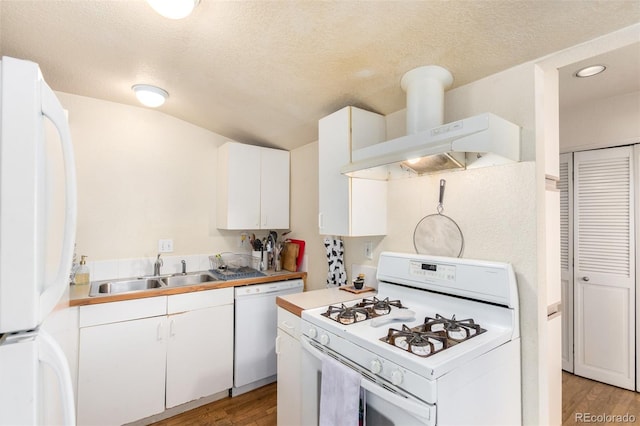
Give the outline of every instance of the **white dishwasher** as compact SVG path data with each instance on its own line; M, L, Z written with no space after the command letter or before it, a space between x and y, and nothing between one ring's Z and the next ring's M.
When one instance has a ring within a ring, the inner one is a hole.
M275 351L275 342L277 334L277 312L276 297L296 293L303 292L303 280L299 279L290 280L263 284L235 287L235 310L234 355L234 386L231 391L232 396L236 396L275 381L277 377L277 357Z

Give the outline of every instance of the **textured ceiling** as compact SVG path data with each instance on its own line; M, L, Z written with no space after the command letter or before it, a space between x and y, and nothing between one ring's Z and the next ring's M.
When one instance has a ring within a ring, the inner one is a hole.
M417 66L436 64L448 68L454 76L454 87L636 23L640 22L640 0L626 1L501 0L401 1L227 1L203 0L190 17L176 22L159 16L142 0L101 1L0 0L0 54L38 61L50 86L55 90L123 103L138 105L130 88L136 82L158 85L171 93L168 102L159 110L239 141L289 149L317 140L317 119L349 104L386 114L405 108L405 97L398 83L403 73Z

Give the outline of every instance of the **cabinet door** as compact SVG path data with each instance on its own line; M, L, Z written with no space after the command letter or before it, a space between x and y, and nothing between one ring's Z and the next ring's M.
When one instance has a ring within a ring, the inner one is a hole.
M319 164L319 233L323 235L349 235L350 178L340 173L341 167L349 163L351 147L350 139L351 125L351 108L347 107L319 120L319 142L318 146Z
M218 151L217 190L217 227L221 229L260 229L260 168L261 154L260 147L230 142L220 147Z
M631 390L635 389L635 265L633 181L633 163L631 159L631 146L602 150L578 152L574 154L575 189L574 193L575 263L574 271L575 293L575 351L574 368L575 374Z
M166 317L156 317L81 328L80 331L78 393L78 425L113 425L126 423L153 415L164 411L166 347Z
M301 350L300 342L282 330L278 329L276 345L277 358L278 362L277 367L277 374L278 378L277 385L277 424L285 426L288 425L301 425L301 397L302 385L300 376L301 368Z
M167 353L166 406L168 408L231 388L233 383L233 305L216 306L169 316L169 341Z
M290 190L290 156L288 151L265 148L261 148L261 168L260 189L261 193L260 200L261 229L285 229L289 228L289 210L290 202L289 198Z
M387 181L385 181L351 178L351 199L350 236L384 235L387 233Z
M353 149L362 148L383 141L385 137L385 117L378 114L352 107L347 107L319 120L319 233L325 235L360 236L386 234L387 210L387 181L380 181L350 178L340 173L340 169L351 161L351 153Z

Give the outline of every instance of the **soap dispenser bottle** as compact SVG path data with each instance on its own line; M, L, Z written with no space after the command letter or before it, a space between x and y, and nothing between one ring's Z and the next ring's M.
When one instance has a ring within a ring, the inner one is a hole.
M83 255L82 254L80 264L76 272L75 277L75 284L80 285L89 284L90 280L90 272L89 268L86 264L86 260L85 260L87 256Z

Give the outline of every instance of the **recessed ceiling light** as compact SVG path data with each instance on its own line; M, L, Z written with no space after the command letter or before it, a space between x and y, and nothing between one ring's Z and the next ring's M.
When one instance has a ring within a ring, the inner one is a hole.
M591 65L593 66L588 66L581 69L577 71L574 75L577 77L581 78L590 77L601 73L605 71L606 67L603 65Z
M147 0L148 4L158 13L163 16L170 19L181 19L186 17L191 14L195 7L199 4L200 0Z
M135 92L136 96L141 103L146 106L151 107L158 107L162 105L169 96L168 92L162 89L155 86L143 84L137 84L131 87L134 92Z

